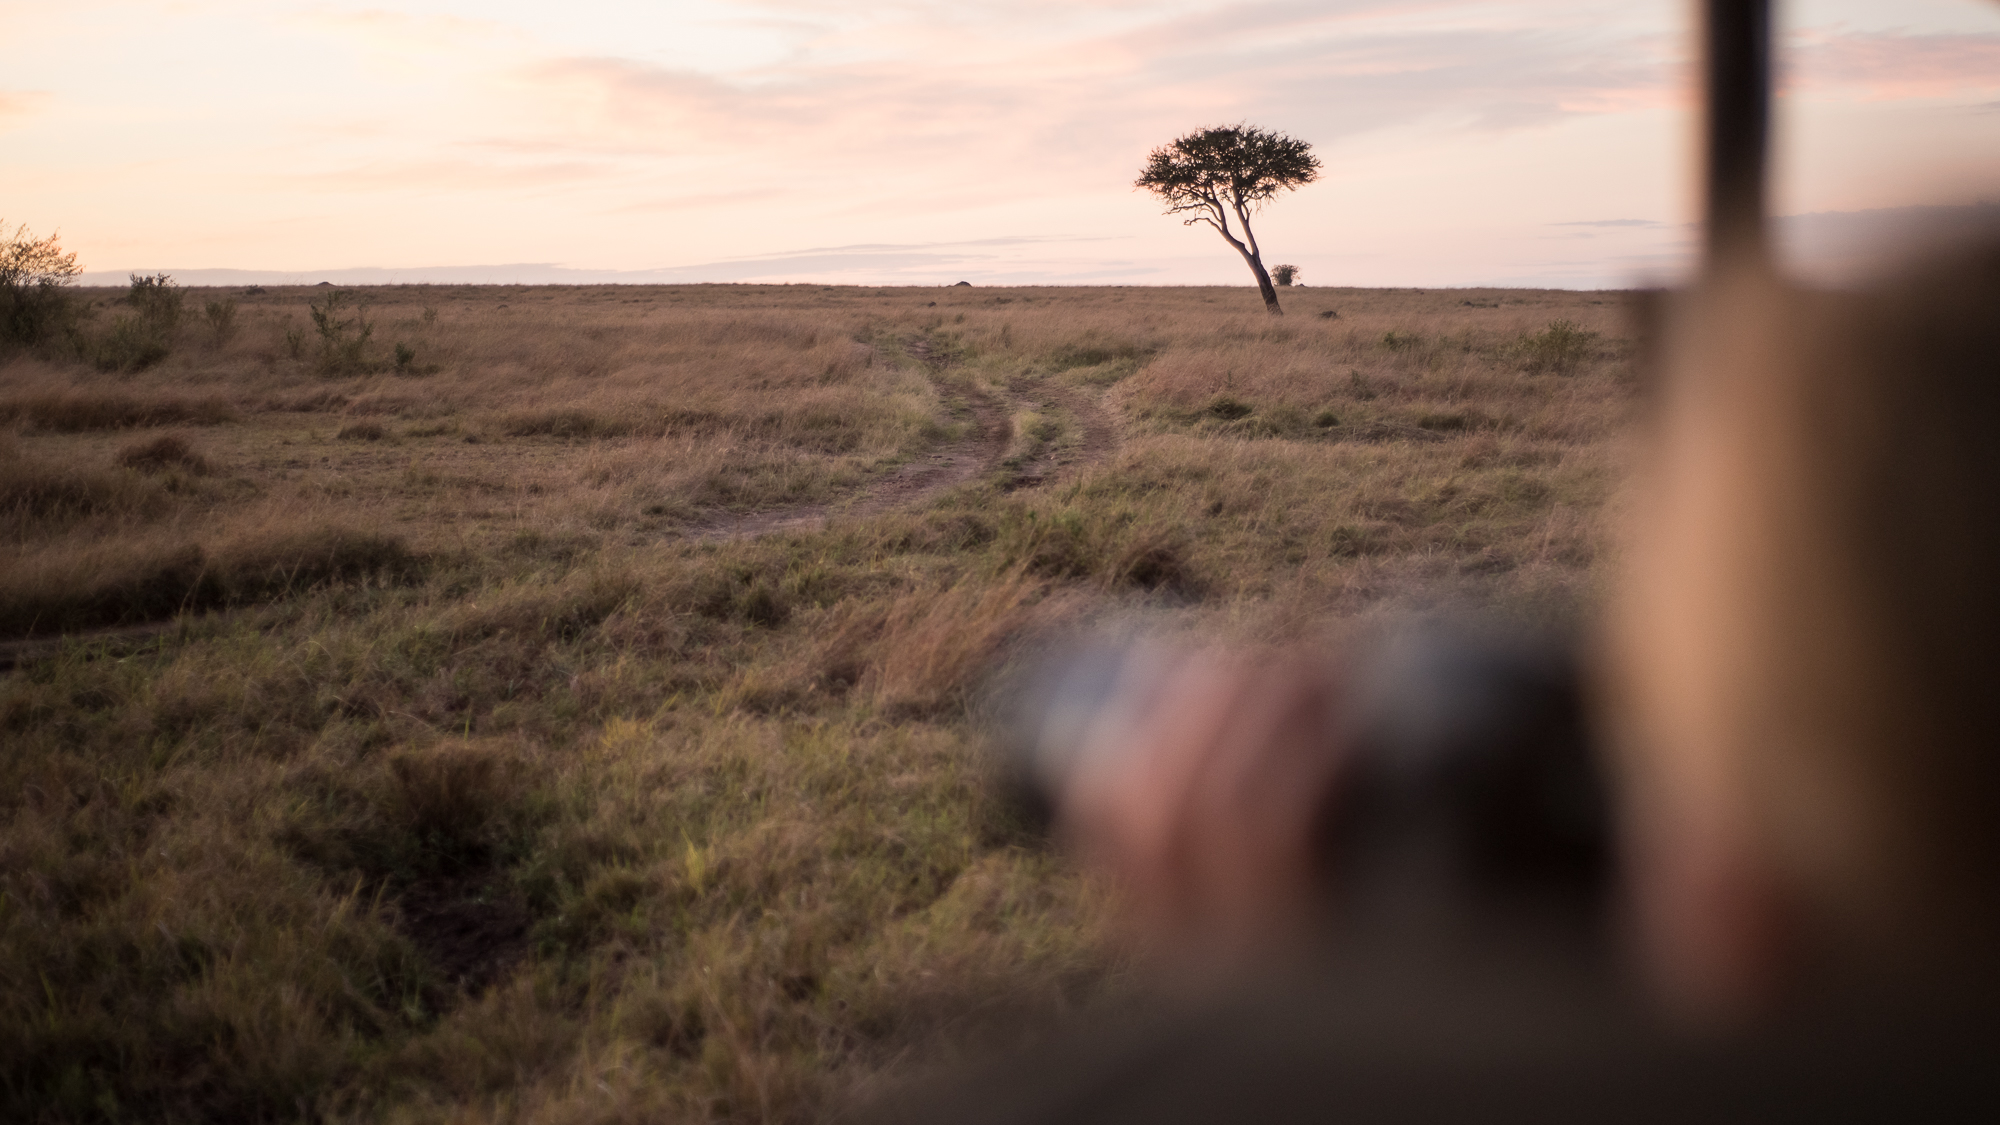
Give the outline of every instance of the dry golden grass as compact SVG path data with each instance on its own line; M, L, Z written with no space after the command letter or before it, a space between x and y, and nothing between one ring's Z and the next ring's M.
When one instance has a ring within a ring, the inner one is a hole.
M366 347L320 350L301 288L238 297L226 331L185 330L164 361L127 373L15 357L0 370L0 641L154 622L162 628L22 649L0 695L0 1114L11 1120L813 1120L897 1075L1120 990L1118 962L1098 941L1098 898L986 794L969 711L978 673L1026 631L1129 602L1173 613L1191 627L1263 636L1308 634L1333 618L1472 598L1544 620L1590 599L1598 571L1600 513L1617 480L1631 346L1615 296L1538 292L1293 290L1275 322L1241 289L944 289L679 287L374 289ZM917 489L897 475L940 455L985 457L992 419L1012 419L989 461Z

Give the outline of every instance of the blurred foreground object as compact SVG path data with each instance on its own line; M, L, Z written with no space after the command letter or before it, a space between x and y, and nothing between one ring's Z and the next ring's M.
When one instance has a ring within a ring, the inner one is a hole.
M1783 990L1789 978L1927 973L1986 959L2000 930L2000 741L1990 706L2000 667L2000 448L1991 426L2000 406L2000 231L1978 244L1927 262L1902 264L1870 288L1849 292L1798 291L1752 269L1725 275L1670 306L1663 393L1634 492L1624 583L1612 603L1607 637L1615 671L1608 700L1625 792L1626 837L1647 940L1670 989L1697 1005L1731 1006L1750 991Z
M1752 264L1669 302L1647 455L1635 484L1624 564L1586 677L1615 816L1609 893L1544 893L1508 872L1550 870L1545 861L1515 864L1477 810L1519 806L1456 798L1447 762L1534 761L1442 735L1479 711L1480 692L1434 691L1457 659L1277 652L1131 655L1096 680L1114 684L1108 705L1050 707L1096 718L1038 728L1033 756L1080 856L1127 887L1138 931L1182 935L1155 965L1169 979L1202 965L1233 972L1234 986L1187 994L1169 988L1145 1015L1095 1026L956 1088L900 1119L968 1122L1393 1121L1991 1121L1999 1118L2000 756L1989 700L2000 677L2000 355L2000 236L1947 257L1903 266L1866 290L1833 294L1794 289ZM1561 823L1559 799L1529 804L1542 824Z
M1577 906L1597 903L1608 870L1609 832L1604 788L1583 729L1576 673L1567 647L1427 620L1406 623L1344 652L1299 648L1259 654L1176 647L1144 636L1045 642L1009 694L999 743L1023 803L1121 882L1138 936L1207 957L1237 961L1322 937L1330 924L1427 931L1454 914L1504 912L1508 895L1559 896Z
M1404 768L1442 794L1427 753L1387 754L1361 738L1383 712L1447 726L1458 705L1379 706L1359 685L1365 661L1245 653L1176 662L1139 705L1104 708L1081 737L1075 769L1055 770L1045 735L1035 756L1083 857L1131 886L1145 926L1221 936L1222 950L1254 949L1313 900L1332 917L1317 957L1291 964L1251 957L1237 987L1079 1034L950 1091L906 1119L1007 1122L1360 1121L2000 1121L2000 744L1991 710L2000 659L2000 230L1882 272L1875 283L1849 292L1810 292L1781 280L1771 267L1763 204L1771 26L1766 0L1704 0L1707 87L1706 265L1699 286L1656 307L1655 398L1616 585L1584 667L1615 823L1610 895L1522 894L1500 834L1479 831L1481 801L1395 800ZM1299 873L1325 865L1336 873L1332 894Z

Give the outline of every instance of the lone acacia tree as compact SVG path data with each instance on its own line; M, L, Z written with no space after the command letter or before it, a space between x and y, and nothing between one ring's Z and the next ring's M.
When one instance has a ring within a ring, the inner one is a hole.
M1280 191L1292 190L1317 178L1321 165L1306 142L1246 124L1201 129L1153 151L1135 186L1152 192L1167 203L1166 214L1189 214L1183 224L1208 223L1241 254L1252 270L1269 314L1283 315L1274 286L1263 264L1250 221L1251 215ZM1231 224L1232 215L1241 229L1240 239Z

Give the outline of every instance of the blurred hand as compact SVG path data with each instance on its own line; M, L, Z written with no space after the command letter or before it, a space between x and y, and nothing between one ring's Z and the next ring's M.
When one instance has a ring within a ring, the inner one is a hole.
M1208 960L1230 961L1280 949L1312 933L1326 908L1327 892L1314 844L1318 815L1336 782L1344 754L1333 729L1339 677L1322 654L1296 649L1250 652L1214 649L1152 655L1133 670L1093 726L1060 802L1059 828L1086 862L1117 882L1132 936L1145 945Z

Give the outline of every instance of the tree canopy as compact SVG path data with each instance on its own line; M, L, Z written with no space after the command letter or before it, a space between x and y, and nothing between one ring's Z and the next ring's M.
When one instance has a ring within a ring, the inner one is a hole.
M1244 257L1256 277L1268 310L1275 315L1282 312L1251 227L1251 215L1281 191L1289 191L1317 179L1321 164L1306 141L1242 123L1201 129L1154 150L1135 185L1156 195L1167 204L1166 213L1188 215L1183 224L1208 223Z

